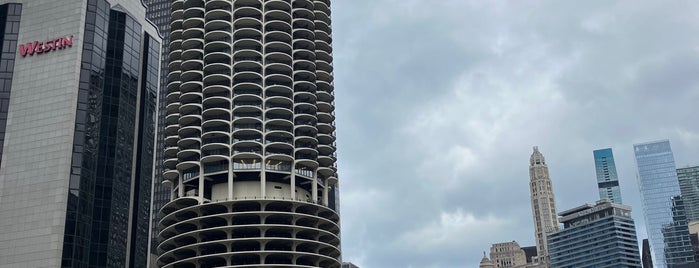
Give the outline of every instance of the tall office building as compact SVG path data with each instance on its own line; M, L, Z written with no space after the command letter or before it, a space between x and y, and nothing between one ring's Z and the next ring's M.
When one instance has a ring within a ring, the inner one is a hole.
M560 213L560 221L565 227L561 230L548 235L550 261L552 267L562 268L607 267L636 267L641 268L641 258L639 254L634 222L631 216L631 207L613 203L608 199L602 199L595 205L583 205Z
M0 267L145 267L146 254L141 248L147 247L155 115L160 39L154 26L145 19L145 8L140 0L78 0L66 1L44 0L1 0L0 5L1 43L0 74L1 123L4 136L2 158L0 166Z
M158 213L165 204L170 201L170 189L163 182L162 176L163 170L162 166L164 149L165 109L167 104L167 86L168 67L169 61L167 56L170 52L169 47L170 20L172 0L143 0L147 7L146 17L155 24L162 38L161 56L161 70L158 91L157 116L155 152L155 160L151 204L151 241L148 251L153 260L157 252L158 218Z
M174 0L172 4L166 114L165 123L164 180L172 188L171 199L160 211L160 227L157 265L161 267L252 267L340 267L340 246L335 147L331 33L329 0L287 0L281 1L237 0Z
M620 191L618 177L613 155L611 148L606 148L593 151L594 160L595 162L596 174L600 199L608 199L617 204L622 204L621 193Z
M673 154L668 140L634 144L635 159L637 167L637 177L643 205L647 232L649 237L650 247L653 254L653 262L656 267L673 267L677 265L694 262L690 238L682 199Z
M690 167L682 168L677 169L677 173L680 189L681 195L683 199L688 222L699 221L699 166Z
M534 146L530 161L529 171L530 179L530 189L532 210L535 229L535 237L538 256L534 258L534 264L537 267L549 267L548 256L547 233L553 232L558 230L558 221L556 213L555 199L548 168L543 155L539 152L538 147Z

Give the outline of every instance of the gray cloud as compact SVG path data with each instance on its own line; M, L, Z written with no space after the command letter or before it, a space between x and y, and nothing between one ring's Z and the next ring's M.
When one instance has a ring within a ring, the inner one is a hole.
M333 2L335 74L344 259L366 267L475 267L491 243L516 240L522 245L534 245L528 185L528 160L532 145L539 145L549 164L559 211L597 200L591 150L613 146L625 202L633 207L640 238L645 237L631 148L633 143L670 138L678 165L699 164L699 126L695 123L699 98L699 36L699 20L696 16L698 2L604 1L567 2L553 1L471 1L455 0L431 1L405 0L339 0Z

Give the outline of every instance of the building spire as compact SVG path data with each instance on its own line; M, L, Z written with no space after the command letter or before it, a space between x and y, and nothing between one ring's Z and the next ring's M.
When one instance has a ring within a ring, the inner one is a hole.
M538 148L538 146L533 146L533 152L530 158L530 166L541 165L545 166L546 165L544 156L541 153Z
M535 262L544 265L536 267L549 267L548 256L547 233L558 229L558 222L555 203L555 199L547 165L546 165L544 156L539 150L537 146L534 146L530 161L529 173L530 177L530 188L532 211L535 228L535 234L538 258Z

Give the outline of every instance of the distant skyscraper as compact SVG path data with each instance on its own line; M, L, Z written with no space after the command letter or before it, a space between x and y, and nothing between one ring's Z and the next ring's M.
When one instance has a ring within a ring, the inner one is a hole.
M601 199L608 199L615 203L621 204L622 202L618 179L617 172L613 155L611 148L607 148L593 151L596 170L596 174L600 198Z
M637 167L637 177L642 200L647 231L653 256L653 262L656 267L670 267L694 261L687 223L680 191L673 154L668 140L664 140L633 145Z
M641 262L636 235L634 222L631 216L631 208L620 204L612 203L607 199L602 199L594 206L586 204L560 213L560 222L564 224L564 229L554 233L549 234L548 238L551 267L561 268L594 267L641 267Z
M555 200L548 169L543 155L539 152L538 147L534 146L532 154L530 158L530 165L529 169L530 177L530 189L532 210L535 229L535 236L538 256L534 258L535 265L539 265L544 267L548 267L548 257L547 234L558 230L558 222L556 212Z
M496 243L491 246L490 251L490 258L494 265L499 268L509 267L512 268L523 268L527 266L527 260L525 252L519 245L516 241L511 241L513 242Z
M699 221L699 166L693 166L695 167L678 168L677 171L681 194L683 199L688 222Z

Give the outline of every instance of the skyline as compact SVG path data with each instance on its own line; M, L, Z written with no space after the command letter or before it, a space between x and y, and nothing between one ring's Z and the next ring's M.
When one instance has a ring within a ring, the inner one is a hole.
M678 167L699 164L699 127L695 122L694 104L699 100L699 79L693 74L699 65L699 21L694 14L699 3L658 3L647 1L620 1L611 6L604 2L566 3L539 0L534 4L505 2L443 1L425 6L419 1L357 1L333 1L339 172L341 176L343 259L364 267L475 267L491 244L515 240L522 246L534 246L528 188L527 160L532 146L538 146L546 157L559 211L599 200L592 151L599 148L613 148L624 204L632 206L639 242L646 236L633 156L633 143L670 139Z
M528 2L460 0L279 0L168 0L176 6L173 36L173 53L160 54L173 68L160 74L168 83L160 85L167 96L157 104L157 32L144 20L143 0L48 1L0 0L0 22L7 23L2 61L5 93L0 92L0 138L6 139L0 149L0 220L6 245L0 248L0 263L101 262L141 264L147 258L163 266L192 261L198 266L285 264L339 268L350 262L359 267L474 267L496 242L536 248L529 166L539 162L546 167L556 222L565 223L557 214L601 204L595 151L604 147L614 151L613 164L624 206L631 207L639 248L648 235L646 220L661 234L685 233L686 226L669 227L643 214L650 196L659 192L671 193L669 213L677 224L686 220L679 207L690 202L670 177L674 168L699 167L699 128L696 104L699 100L699 2L593 1L575 4L545 0ZM145 255L149 180L168 189L161 199L179 198L163 209L160 227L159 257ZM24 54L19 44L47 44L46 36L70 36L71 47ZM662 173L659 159L637 159L654 142L668 143ZM162 107L161 134L152 132L154 108ZM153 135L168 136L165 149L152 148ZM169 13L169 2L157 4L159 15ZM154 150L169 160L151 163ZM149 169L163 165L164 177ZM669 181L659 184L657 173ZM243 251L260 251L257 257Z

